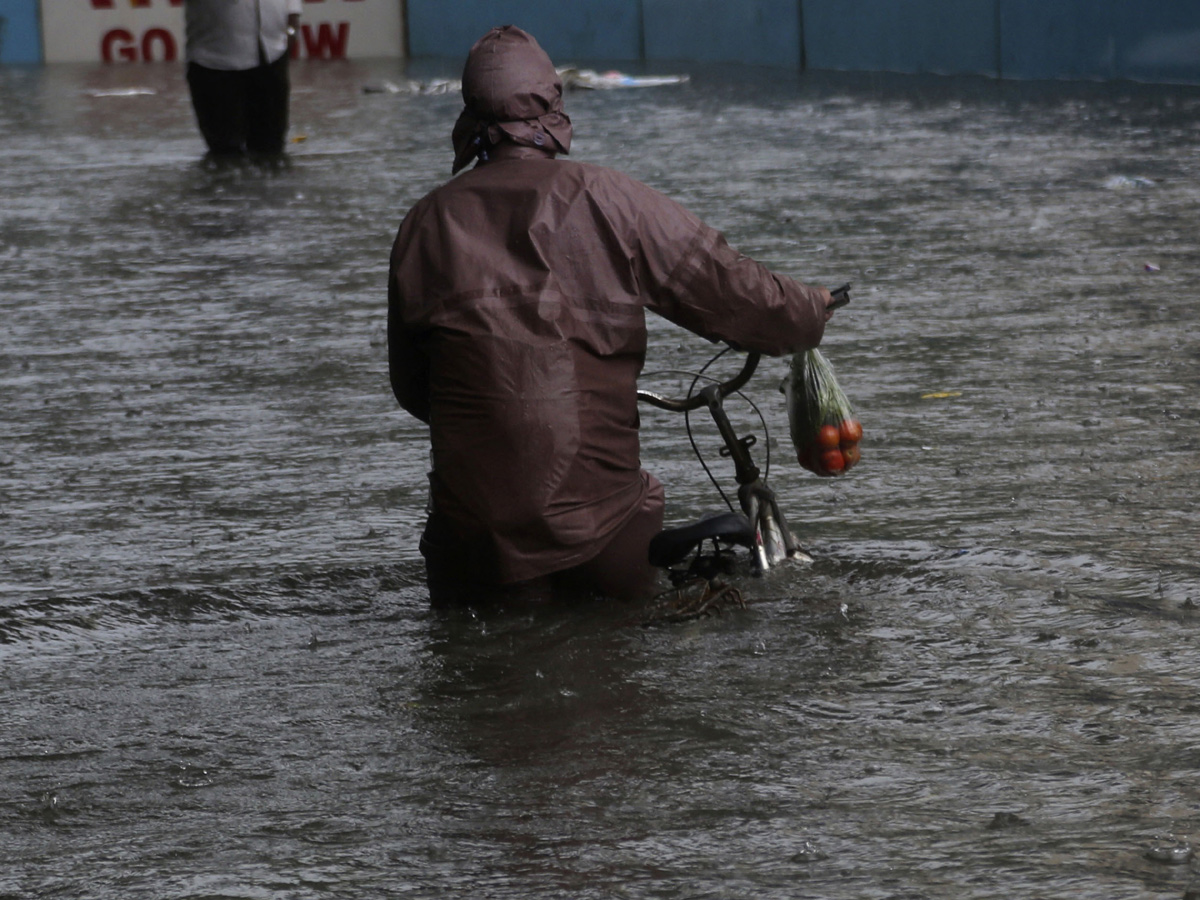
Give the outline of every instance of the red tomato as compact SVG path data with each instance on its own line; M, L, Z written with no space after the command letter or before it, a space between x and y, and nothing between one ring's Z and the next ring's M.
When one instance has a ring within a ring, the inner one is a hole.
M845 459L841 451L837 449L828 449L823 452L821 456L821 462L824 469L831 473L837 473L845 470Z
M839 427L839 431L840 443L848 445L856 443L861 440L863 432L861 424L857 420L848 418L842 421Z
M823 425L819 430L817 436L817 445L824 449L837 449L841 439L838 427L833 425Z
M841 452L844 458L845 469L848 470L858 463L861 457L859 446L856 442L847 446L841 447Z

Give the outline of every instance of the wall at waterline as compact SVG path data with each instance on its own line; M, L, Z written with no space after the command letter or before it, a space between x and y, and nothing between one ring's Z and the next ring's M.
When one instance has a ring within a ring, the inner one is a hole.
M801 9L796 0L739 0L642 0L645 56L649 60L694 60L710 62L737 62L758 65L796 68L802 65Z
M859 71L923 72L949 74L980 73L998 75L997 51L999 39L996 24L995 0L804 0L803 11L805 61L808 68Z
M463 59L474 42L492 26L510 24L528 30L558 64L581 61L699 60L793 67L801 65L800 4L795 0L557 0L458 0L452 4L439 0L406 0L410 55Z
M1085 79L1200 84L1200 0L928 0L494 0L305 0L299 57L329 59L403 56L464 58L472 43L492 25L514 23L532 32L556 62L724 62L785 68L983 75L1017 79ZM79 61L130 62L181 58L183 0L0 0L0 63Z
M516 25L531 33L556 62L567 62L572 59L589 58L619 61L640 59L642 52L639 0L477 0L458 0L450 4L442 0L406 0L410 53L414 57L439 56L464 59L472 44L490 28L497 25Z
M802 0L805 56L808 68L898 72L977 73L1012 79L1126 80L1200 84L1200 2L1193 0L969 0Z
M1200 3L1195 0L1054 0L998 0L998 22L1001 35L1000 68L1003 77L1109 80L1126 79L1149 82L1200 83Z
M23 64L36 63L42 61L41 42L37 0L0 0L0 64Z
M941 0L570 0L406 0L410 55L463 59L473 42L494 24L516 24L533 33L555 61L563 64L591 59L611 61L713 61L803 69L987 75L998 78L1128 80L1200 84L1200 0Z

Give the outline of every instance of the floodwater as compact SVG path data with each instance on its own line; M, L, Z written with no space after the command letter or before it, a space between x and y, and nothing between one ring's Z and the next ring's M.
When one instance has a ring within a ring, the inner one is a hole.
M734 245L785 273L826 285L854 282L853 301L831 324L824 346L866 427L862 464L842 480L816 480L790 459L778 360L765 361L751 389L771 439L748 410L731 410L771 453L771 481L816 564L741 582L749 607L713 618L649 626L636 606L449 614L429 611L418 551L428 454L423 428L396 408L386 381L384 270L390 242L405 209L448 175L455 96L363 92L404 75L393 64L297 65L290 166L274 171L204 167L180 70L173 66L0 69L0 898L994 898L1188 898L1200 892L1200 535L1200 347L1196 287L1200 264L1200 89L700 70L686 86L569 95L578 157L623 169L678 199L725 231ZM676 415L645 411L643 463L666 482L673 522L719 506ZM646 386L675 390L713 354L711 345L655 321ZM700 446L728 485L712 436L693 418Z

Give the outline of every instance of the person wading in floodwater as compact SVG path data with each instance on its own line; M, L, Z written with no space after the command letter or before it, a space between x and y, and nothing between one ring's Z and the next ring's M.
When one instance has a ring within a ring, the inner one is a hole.
M290 92L289 57L299 25L302 0L185 0L187 79L198 126L213 158L225 160L243 157L272 158L283 153L288 125Z
M648 561L648 544L663 524L664 488L640 466L636 383L646 351L645 308L709 339L776 356L817 346L830 316L831 293L774 273L732 249L720 233L665 196L615 170L556 158L569 152L573 125L563 109L561 80L535 38L515 26L492 29L471 48L463 73L464 108L453 130L453 173L474 166L420 200L404 217L391 253L388 292L389 367L392 390L403 408L431 427L431 509L421 544L434 605L481 599L541 599L583 591L628 599L652 593L656 573Z

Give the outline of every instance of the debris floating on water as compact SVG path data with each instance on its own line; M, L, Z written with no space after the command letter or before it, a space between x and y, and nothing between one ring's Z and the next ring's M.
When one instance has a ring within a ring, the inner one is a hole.
M1001 830L1027 827L1030 823L1028 820L1018 814L1010 812L996 812L986 827L990 830Z
M1104 186L1109 189L1122 190L1156 187L1156 182L1149 178L1140 176L1113 175L1104 182Z
M655 624L676 623L722 614L728 609L746 609L746 603L740 590L718 579L697 578L679 587L666 590L653 598L649 614L643 623L647 625Z
M1194 850L1189 843L1180 841L1176 842L1154 843L1145 853L1146 859L1171 865L1182 865L1188 863L1194 855Z
M588 69L565 68L557 70L565 87L580 89L605 89L653 87L683 84L690 80L689 75L633 76L615 70L601 73Z
M119 97L142 96L156 95L157 91L151 88L139 87L132 87L130 88L98 89L90 90L87 92L89 96L100 98L111 97Z
M461 91L461 81L454 79L434 79L427 81L406 80L401 82L384 81L376 85L367 85L363 87L363 93L379 93L421 95L438 95L457 92Z
M601 73L594 70L566 67L556 69L566 89L599 90L654 87L683 84L691 80L688 74L638 76L631 75L614 70ZM407 80L399 82L387 81L363 87L363 93L382 93L416 95L440 95L461 92L461 81L457 79L432 79L427 81Z

